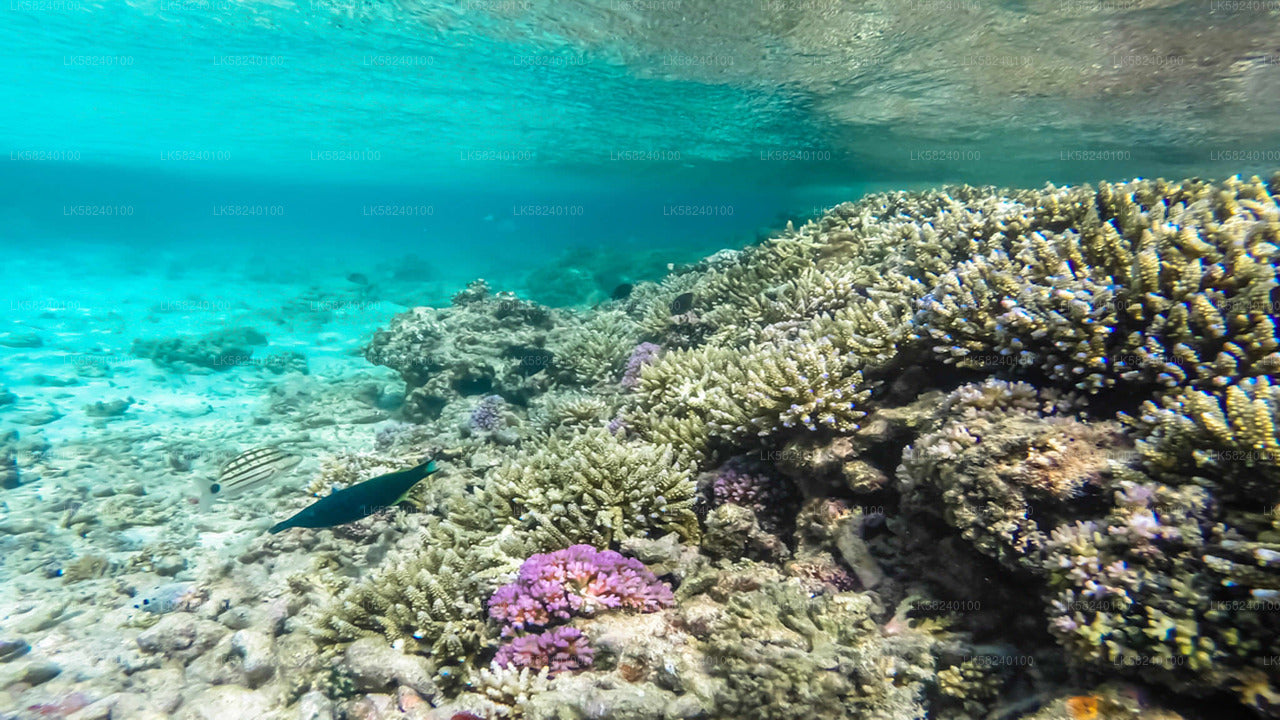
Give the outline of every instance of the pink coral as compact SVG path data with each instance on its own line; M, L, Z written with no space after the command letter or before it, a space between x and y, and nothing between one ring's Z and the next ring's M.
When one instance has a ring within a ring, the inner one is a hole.
M498 666L536 669L549 668L549 674L584 669L590 666L594 658L594 651L580 631L573 627L561 626L539 633L514 638L499 648L494 660Z
M653 343L645 342L635 347L626 364L621 381L623 387L629 389L636 389L639 385L640 375L643 368L657 360L661 352L661 347Z
M490 616L508 624L503 633L509 636L520 630L544 626L576 616L591 616L601 610L619 608L651 613L674 602L671 587L659 581L641 562L612 551L600 551L588 545L577 545L551 553L533 555L524 562L515 581L498 589L489 600Z

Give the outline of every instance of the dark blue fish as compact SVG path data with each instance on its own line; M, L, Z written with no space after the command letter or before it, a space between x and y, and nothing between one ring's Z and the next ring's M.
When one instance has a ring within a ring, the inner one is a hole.
M366 517L383 508L398 504L415 485L437 469L433 460L412 468L380 476L332 493L272 527L268 532L275 534L294 527L315 528L329 527L352 522Z

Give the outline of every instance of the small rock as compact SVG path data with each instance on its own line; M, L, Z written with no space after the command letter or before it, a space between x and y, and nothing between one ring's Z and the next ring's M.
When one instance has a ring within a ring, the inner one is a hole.
M123 416L134 401L132 397L125 399L116 399L108 402L98 401L84 406L84 410L87 416L101 418L111 418Z
M0 662L9 662L24 655L30 650L30 646L26 641L19 639L13 639L11 640L0 640Z
M608 718L612 720L653 720L666 717L665 710L676 698L674 693L651 686L612 682L607 679L595 679L589 676L566 676L563 683L558 679L553 691L534 696L525 706L526 714L536 717L563 717Z
M284 634L286 627L286 622L293 613L289 606L289 600L285 597L281 597L269 603L266 609L266 616L268 628L272 634L278 636Z
M72 387L80 384L80 380L75 375L60 375L38 374L31 378L32 384L43 387Z
M406 685L425 697L433 697L436 692L435 684L424 662L416 657L405 655L393 649L380 638L364 638L349 645L344 656L358 691L387 690L396 685Z
M56 408L48 407L43 409L24 414L17 418L17 422L27 425L36 426L44 425L56 421L63 416Z
M297 720L333 720L333 703L319 691L310 691L299 699L297 707L298 712Z
M38 632L54 627L64 619L63 615L69 605L69 601L62 601L40 606L22 617L19 622L14 625L13 629L20 633L27 634Z
M109 720L114 707L120 697L121 693L113 693L90 704L82 709L67 716L67 720Z
M0 523L0 534L19 535L38 531L40 527L36 519L32 517L12 517Z
M387 720L399 714L395 712L395 701L392 696L384 694L367 694L350 702L347 707L345 717L349 720Z
M7 332L0 336L0 345L12 348L37 348L42 346L43 342L39 335L33 331L19 331L15 332Z
M622 541L622 551L626 554L631 555L646 565L659 564L668 564L677 559L683 550L675 533L670 533L657 539L652 539L640 537L629 538Z
M241 630L249 627L252 623L252 619L250 611L245 606L237 606L229 609L219 615L216 619L225 626L233 630Z
M19 471L14 453L11 451L5 452L0 450L0 488L7 489L13 489L18 487L21 483Z
M692 693L677 696L667 704L664 713L664 718L689 719L707 717L711 710L703 699Z
M404 712L411 712L429 706L417 692L405 686L402 686L397 689L397 707Z
M154 626L137 636L137 645L145 652L167 654L189 648L194 644L197 633L195 618L187 614L176 614L165 617Z
M7 406L16 403L18 397L4 386L0 386L0 407Z
M201 401L197 399L192 399L187 401L178 403L172 408L172 412L179 417L190 419L198 418L213 412L213 407L209 403Z
M133 687L145 691L152 706L167 716L171 716L182 705L185 680L185 674L183 670L177 668L169 667L142 671L136 675Z
M22 669L17 678L18 681L34 687L42 684L58 676L63 670L55 663L43 660L38 660L31 662Z
M166 615L152 627L137 636L138 646L143 652L187 659L203 653L216 644L226 631L224 627L211 621L200 619L188 613L179 612Z
M156 573L165 577L171 577L176 575L184 569L185 569L187 564L185 559L177 555L166 555L156 558L153 562L153 568Z
M111 711L111 716L121 718L135 718L144 716L150 713L155 713L157 710L146 695L135 693L120 693Z
M91 704L90 697L82 692L75 691L59 696L51 702L39 704L28 708L28 710L35 710L38 716L52 716L60 718L77 716L79 712Z
M232 635L231 644L233 652L243 658L243 664L246 680L251 688L256 688L271 678L275 672L275 662L274 643L270 637L258 631L241 629Z

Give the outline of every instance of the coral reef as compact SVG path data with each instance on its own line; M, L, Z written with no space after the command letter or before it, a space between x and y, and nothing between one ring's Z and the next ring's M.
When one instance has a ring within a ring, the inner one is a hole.
M487 432L492 432L499 429L503 424L502 412L505 405L504 399L499 395L487 395L480 400L472 410L469 416L467 425L472 431Z
M1071 408L1071 401L1057 398L1052 392L1039 393L1026 383L989 380L981 384L963 386L943 399L932 424L926 424L917 440L904 450L898 476L904 507L920 512L941 509L947 521L980 551L1014 568L1025 562L1037 563L1048 534L1081 498L1106 486L1113 459L1120 457L1126 443L1117 422L1083 422L1063 413Z
M798 582L769 583L760 588L733 594L723 612L694 635L705 636L707 654L716 660L711 674L724 682L722 690L715 695L714 716L725 717L743 713L762 718L812 718L924 717L924 695L933 674L932 640L925 634L905 633L886 643L872 618L873 609L869 597L853 594L811 596Z
M418 307L395 316L364 350L368 366L333 381L314 375L258 373L261 406L231 430L215 427L197 442L128 435L113 452L51 450L36 431L2 438L1 566L18 589L57 587L60 603L5 601L0 704L110 717L192 716L211 706L250 716L355 717L749 717L775 718L1160 717L1202 699L1277 718L1280 678L1272 651L1280 637L1280 385L1276 385L1277 179L1145 181L1020 192L968 187L871 195L743 250L722 252L653 281L578 272L565 297L631 286L593 308L551 309L472 282L445 308ZM310 500L301 487L275 486L209 516L188 515L171 478L201 474L247 431L298 446L317 494L433 457L442 468L397 510L341 527L262 537L264 518ZM107 617L130 639L101 673L111 695L75 697L76 658L60 648ZM138 351L192 373L234 344L213 337L138 343ZM119 407L124 390L87 402L101 429L134 428L150 401ZM38 380L68 393L89 375Z
M784 478L769 475L765 469L742 458L736 458L724 464L711 475L707 489L709 494L708 502L714 506L729 504L741 506L752 511L762 528L769 532L775 532L795 516L796 508L796 496Z
M388 559L384 566L370 577L346 589L320 614L316 631L321 642L342 643L368 637L384 637L409 651L421 648L429 652L439 675L456 678L465 677L466 667L487 640L482 603L467 598L486 598L499 583L501 577L515 566L510 554L521 552L506 534L482 539L459 528L436 522L423 528L407 552Z
M656 360L661 351L660 346L650 342L643 342L636 346L632 351L625 365L620 383L625 388L631 390L639 386L639 378L641 369Z
M546 390L553 382L550 370L556 356L545 347L556 319L553 311L502 292L494 295L474 289L456 296L454 306L442 309L419 307L394 317L389 328L376 333L365 354L370 362L395 369L407 383L405 403L408 416L423 422L440 417L446 405L467 396L498 394L510 402L523 403Z
M586 385L597 385L615 382L638 338L637 324L622 310L601 310L575 323L573 318L566 318L566 324L555 331L549 339L549 347L561 361L557 364L570 375L571 381Z

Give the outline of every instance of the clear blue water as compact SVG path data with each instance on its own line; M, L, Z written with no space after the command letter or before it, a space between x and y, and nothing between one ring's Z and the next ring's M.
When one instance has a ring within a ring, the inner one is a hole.
M1280 100L1274 33L1245 11L1197 11L1182 3L1090 3L1056 7L923 1L896 5L785 1L752 3L731 11L710 3L678 1L424 2L162 0L124 3L66 0L7 0L0 60L7 80L0 86L0 210L5 246L159 248L203 262L267 255L280 264L353 270L371 257L412 253L429 258L441 278L457 283L481 274L516 288L529 269L582 246L624 253L657 250L678 261L752 241L758 234L868 191L952 182L1034 185L1137 176L1250 173L1276 166L1274 113ZM711 215L672 214L680 206L715 207ZM77 215L79 205L115 215Z

